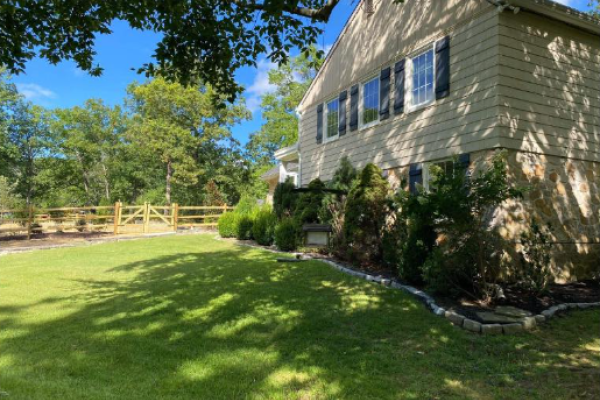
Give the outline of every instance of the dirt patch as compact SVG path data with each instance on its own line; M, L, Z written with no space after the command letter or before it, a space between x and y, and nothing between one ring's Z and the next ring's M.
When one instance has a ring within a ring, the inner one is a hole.
M99 232L59 232L55 233L40 233L34 234L30 240L26 240L26 235L17 235L0 237L0 249L19 248L33 248L37 247L70 244L74 242L88 241L94 239L109 238L116 237L112 234Z

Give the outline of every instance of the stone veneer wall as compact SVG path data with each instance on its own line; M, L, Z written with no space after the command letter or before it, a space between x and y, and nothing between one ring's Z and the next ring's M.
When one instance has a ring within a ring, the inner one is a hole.
M533 218L542 224L551 226L551 234L554 244L552 252L552 270L558 282L600 277L600 163L570 159L554 156L508 150L507 159L509 178L513 184L530 189L525 192L524 198L507 202L497 209L494 214L492 223L507 243L503 260L507 266L518 262L516 255L520 246L519 239L521 232L529 227ZM498 150L490 150L471 153L471 173L476 174L483 166L487 165ZM408 166L387 170L389 182L394 190L408 182Z

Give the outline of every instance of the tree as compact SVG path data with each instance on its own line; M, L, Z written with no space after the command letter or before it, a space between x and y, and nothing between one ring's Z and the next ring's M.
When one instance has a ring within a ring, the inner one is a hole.
M204 86L199 89L191 86L184 86L178 83L170 83L160 77L144 84L132 84L128 89L128 104L133 114L133 123L130 138L140 150L160 164L163 170L165 187L165 201L167 205L172 203L172 185L177 184L184 187L190 187L199 183L199 178L213 169L218 161L214 155L224 149L218 144L231 138L230 126L249 115L243 106L235 104L220 108L214 100L219 97L210 86Z
M598 18L600 18L600 1L598 0L590 0L588 6L589 4L590 9L589 13L594 16Z
M24 70L26 61L38 56L54 64L64 60L73 60L79 68L95 76L102 74L102 67L94 64L96 36L111 33L110 24L116 20L126 21L132 28L162 33L162 38L154 52L155 63L144 64L139 70L149 76L161 75L186 84L192 82L206 82L233 101L240 88L234 81L235 70L243 66L255 66L257 57L266 52L272 61L282 63L286 61L291 49L296 47L306 51L311 43L315 43L322 29L317 23L327 21L340 0L288 0L284 1L264 0L184 0L174 1L152 0L66 0L54 1L23 0L0 5L0 24L2 31L0 38L0 65L5 65L10 72L17 73Z
M247 148L253 160L259 165L272 164L274 160L273 155L277 149L294 144L298 138L298 117L296 113L296 108L299 104L324 60L314 46L310 46L307 54L301 53L276 69L271 70L268 75L269 83L276 87L273 92L265 94L261 100L262 117L265 121L260 130L251 135Z
M77 106L69 109L60 109L55 111L56 118L53 124L53 128L60 139L59 147L62 155L69 159L74 161L73 165L78 172L79 179L83 186L87 204L98 204L103 197L109 203L111 199L111 174L117 167L117 163L126 162L118 159L119 151L123 144L123 138L126 127L125 117L120 107L109 107L103 104L102 100L89 99L82 108Z
M50 114L43 108L24 101L17 101L12 111L11 120L7 130L5 149L9 163L8 174L14 184L14 190L21 198L25 199L27 205L32 204L36 195L39 160L49 155L52 147L52 139L49 126L50 122Z

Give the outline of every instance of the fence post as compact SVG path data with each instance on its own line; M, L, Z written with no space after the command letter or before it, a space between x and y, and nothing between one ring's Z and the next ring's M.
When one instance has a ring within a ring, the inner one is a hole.
M118 235L119 234L120 214L120 202L115 202L114 209L113 223L114 227L114 235Z
M144 233L148 233L149 229L149 203L147 202L144 203L143 220L143 231Z
M34 214L33 206L29 205L28 207L28 211L27 230L27 240L30 240L32 231L33 216Z
M172 207L173 207L172 216L172 223L173 231L176 232L177 232L178 226L178 219L179 207L178 203L174 203Z

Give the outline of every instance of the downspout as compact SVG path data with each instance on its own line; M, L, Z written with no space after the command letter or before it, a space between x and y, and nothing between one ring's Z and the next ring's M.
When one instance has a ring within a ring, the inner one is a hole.
M302 113L299 109L298 106L295 110L296 115L298 118L298 136L297 141L298 163L298 168L297 187L301 187L302 185L302 157L300 145L301 127L301 123Z

